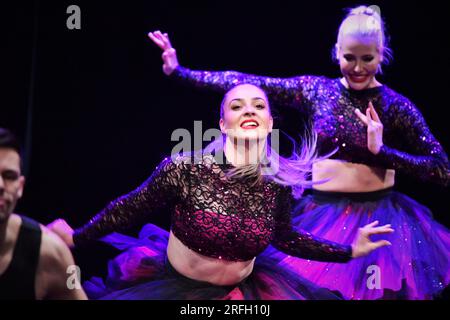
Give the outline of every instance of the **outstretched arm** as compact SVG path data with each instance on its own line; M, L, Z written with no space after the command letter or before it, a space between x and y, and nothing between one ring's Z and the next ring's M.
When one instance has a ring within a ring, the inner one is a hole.
M48 226L53 231L59 235L69 245L82 245L92 240L95 240L113 232L118 232L126 230L140 223L143 223L146 217L159 209L172 205L179 192L179 186L181 179L181 164L177 165L170 158L166 158L156 169L151 176L143 184L133 191L113 201L104 209L98 214L91 219L89 223L74 231L62 220L58 220Z
M275 248L287 254L301 258L319 261L334 262L346 262L353 258L363 257L372 251L383 246L390 245L389 241L383 240L372 242L370 236L376 234L384 234L393 232L389 225L376 227L378 220L359 229L358 233L352 245L343 245L317 237L304 231L294 231L291 222L291 205L292 197L290 193L291 188L285 188L280 196L278 208L279 208L275 231L275 235L272 243Z
M36 291L38 299L77 300L85 300L87 297L81 285L81 271L76 265L69 249L58 236L55 235L46 228L41 225L42 235L39 263L36 275Z
M162 57L163 61L163 71L164 73L181 82L203 89L207 89L221 92L225 92L234 86L241 83L246 83L253 84L263 89L273 102L283 105L288 105L294 107L299 107L304 97L304 91L305 87L314 85L314 82L318 80L318 77L312 76L303 76L288 78L275 78L242 73L234 71L196 71L180 66L178 62L176 51L172 46L168 34L158 31L148 33L150 39L163 51Z
M170 158L166 158L156 169L148 180L132 192L113 201L87 224L74 232L74 243L77 245L88 241L97 239L110 233L116 231L120 232L140 223L153 212L172 204L178 194L178 184L181 179L181 170Z

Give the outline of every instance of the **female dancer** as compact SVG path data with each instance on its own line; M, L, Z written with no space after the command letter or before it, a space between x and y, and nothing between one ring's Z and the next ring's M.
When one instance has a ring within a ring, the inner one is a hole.
M272 78L229 71L225 72L195 71L179 66L176 55L167 35L157 31L148 35L163 51L163 71L172 77L200 88L222 90L241 82L253 83L263 88L277 104L294 106L312 120L314 129L318 132L318 145L320 153L327 153L334 149L339 148L332 158L314 163L312 177L313 181L329 179L327 183L314 185L312 195L301 198L294 212L293 225L334 241L348 244L359 228L373 219L392 224L398 231L392 238L393 250L381 249L371 256L343 265L316 262L285 256L282 262L312 281L330 289L340 291L346 298L357 299L399 298L410 299L429 299L449 284L449 255L450 237L447 229L433 220L429 210L406 195L393 191L395 170L425 180L448 186L449 178L449 165L447 156L438 141L434 138L420 112L411 101L379 82L375 76L389 56L382 18L373 9L362 6L351 10L340 26L335 52L343 76L339 79L331 79L321 76L301 76L290 78ZM379 280L375 285L367 285L372 276Z
M212 154L199 154L194 157L180 155L163 161L149 179L134 191L112 202L86 225L74 232L64 221L58 221L50 227L70 245L82 245L116 231L120 231L146 219L163 208L172 208L172 225L170 233L149 224L143 229L139 240L117 234L109 236L103 240L127 250L110 265L110 274L106 286L90 282L84 286L91 297L110 299L338 299L331 291L320 288L289 271L275 265L268 258L255 263L255 259L270 243L287 254L315 260L341 262L365 255L377 248L391 244L384 239L373 243L368 236L393 232L389 225L375 228L376 222L369 224L361 230L352 246L345 246L319 239L307 233L293 231L290 224L290 203L292 187L301 188L305 182L305 174L314 157L312 148L305 148L299 157L291 160L280 158L267 144L267 136L272 130L272 119L267 98L262 90L252 85L240 85L228 92L222 104L220 126L225 142L224 147L214 148L216 152L222 150L229 164L220 164ZM262 175L261 160L280 163ZM239 148L239 142L244 142L244 148ZM255 162L249 159L262 159Z

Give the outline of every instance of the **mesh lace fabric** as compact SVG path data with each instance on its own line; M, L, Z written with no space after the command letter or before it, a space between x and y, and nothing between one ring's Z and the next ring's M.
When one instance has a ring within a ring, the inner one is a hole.
M133 225L151 220L152 213L167 209L171 211L172 231L187 247L205 256L232 261L247 261L262 253L269 244L288 254L304 258L324 261L345 262L351 259L351 247L317 238L307 232L296 232L292 229L290 216L292 196L290 187L283 187L267 179L256 185L246 179L229 179L225 173L232 165L218 165L213 156L204 156L201 160L191 164L191 159L180 156L174 161L167 158L159 165L148 180L135 190L113 201L86 225L75 232L74 241L78 246L106 235L114 231L118 232L123 231Z
M265 91L273 104L282 107L288 106L298 110L313 123L313 128L318 134L318 147L322 156L337 148L339 150L331 157L338 159L365 164L371 166L398 170L423 181L428 181L443 185L449 185L450 175L448 158L442 147L432 134L421 113L411 101L386 86L382 86L363 90L353 90L345 88L339 80L320 76L300 76L289 78L275 78L241 73L233 71L197 71L179 66L170 77L198 88L225 92L234 86L245 83L257 85ZM364 113L370 100L373 104L383 125L383 146L376 156L367 149L367 128L354 113L357 107Z

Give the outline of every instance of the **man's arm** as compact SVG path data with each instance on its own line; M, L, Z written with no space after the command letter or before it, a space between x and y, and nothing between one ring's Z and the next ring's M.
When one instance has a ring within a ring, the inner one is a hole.
M36 294L38 299L74 300L86 300L87 296L81 286L80 274L77 272L78 268L75 264L73 257L69 249L60 238L45 227L41 225L42 233L42 237L40 255L40 261L38 267L36 278Z

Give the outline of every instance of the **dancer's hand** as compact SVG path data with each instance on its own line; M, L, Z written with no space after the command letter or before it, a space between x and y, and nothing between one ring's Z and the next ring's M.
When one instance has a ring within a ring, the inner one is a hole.
M367 125L367 141L368 149L374 154L378 154L380 150L383 145L383 126L377 113L373 106L372 102L369 102L369 106L366 110L365 116L359 109L355 109L356 114L363 123Z
M162 58L163 60L163 71L166 75L170 75L176 68L179 64L177 58L176 51L171 44L167 33L162 34L159 30L154 32L149 32L148 35L151 40L163 50Z
M371 235L380 234L386 234L394 232L394 229L392 229L390 223L383 226L377 227L379 221L375 221L359 229L356 237L352 245L352 257L355 258L361 257L367 255L374 250L384 246L391 245L390 241L384 240L380 240L376 242L372 242L370 238Z
M74 231L66 221L62 219L58 219L47 225L48 230L49 229L56 234L70 247L74 247L73 235Z

